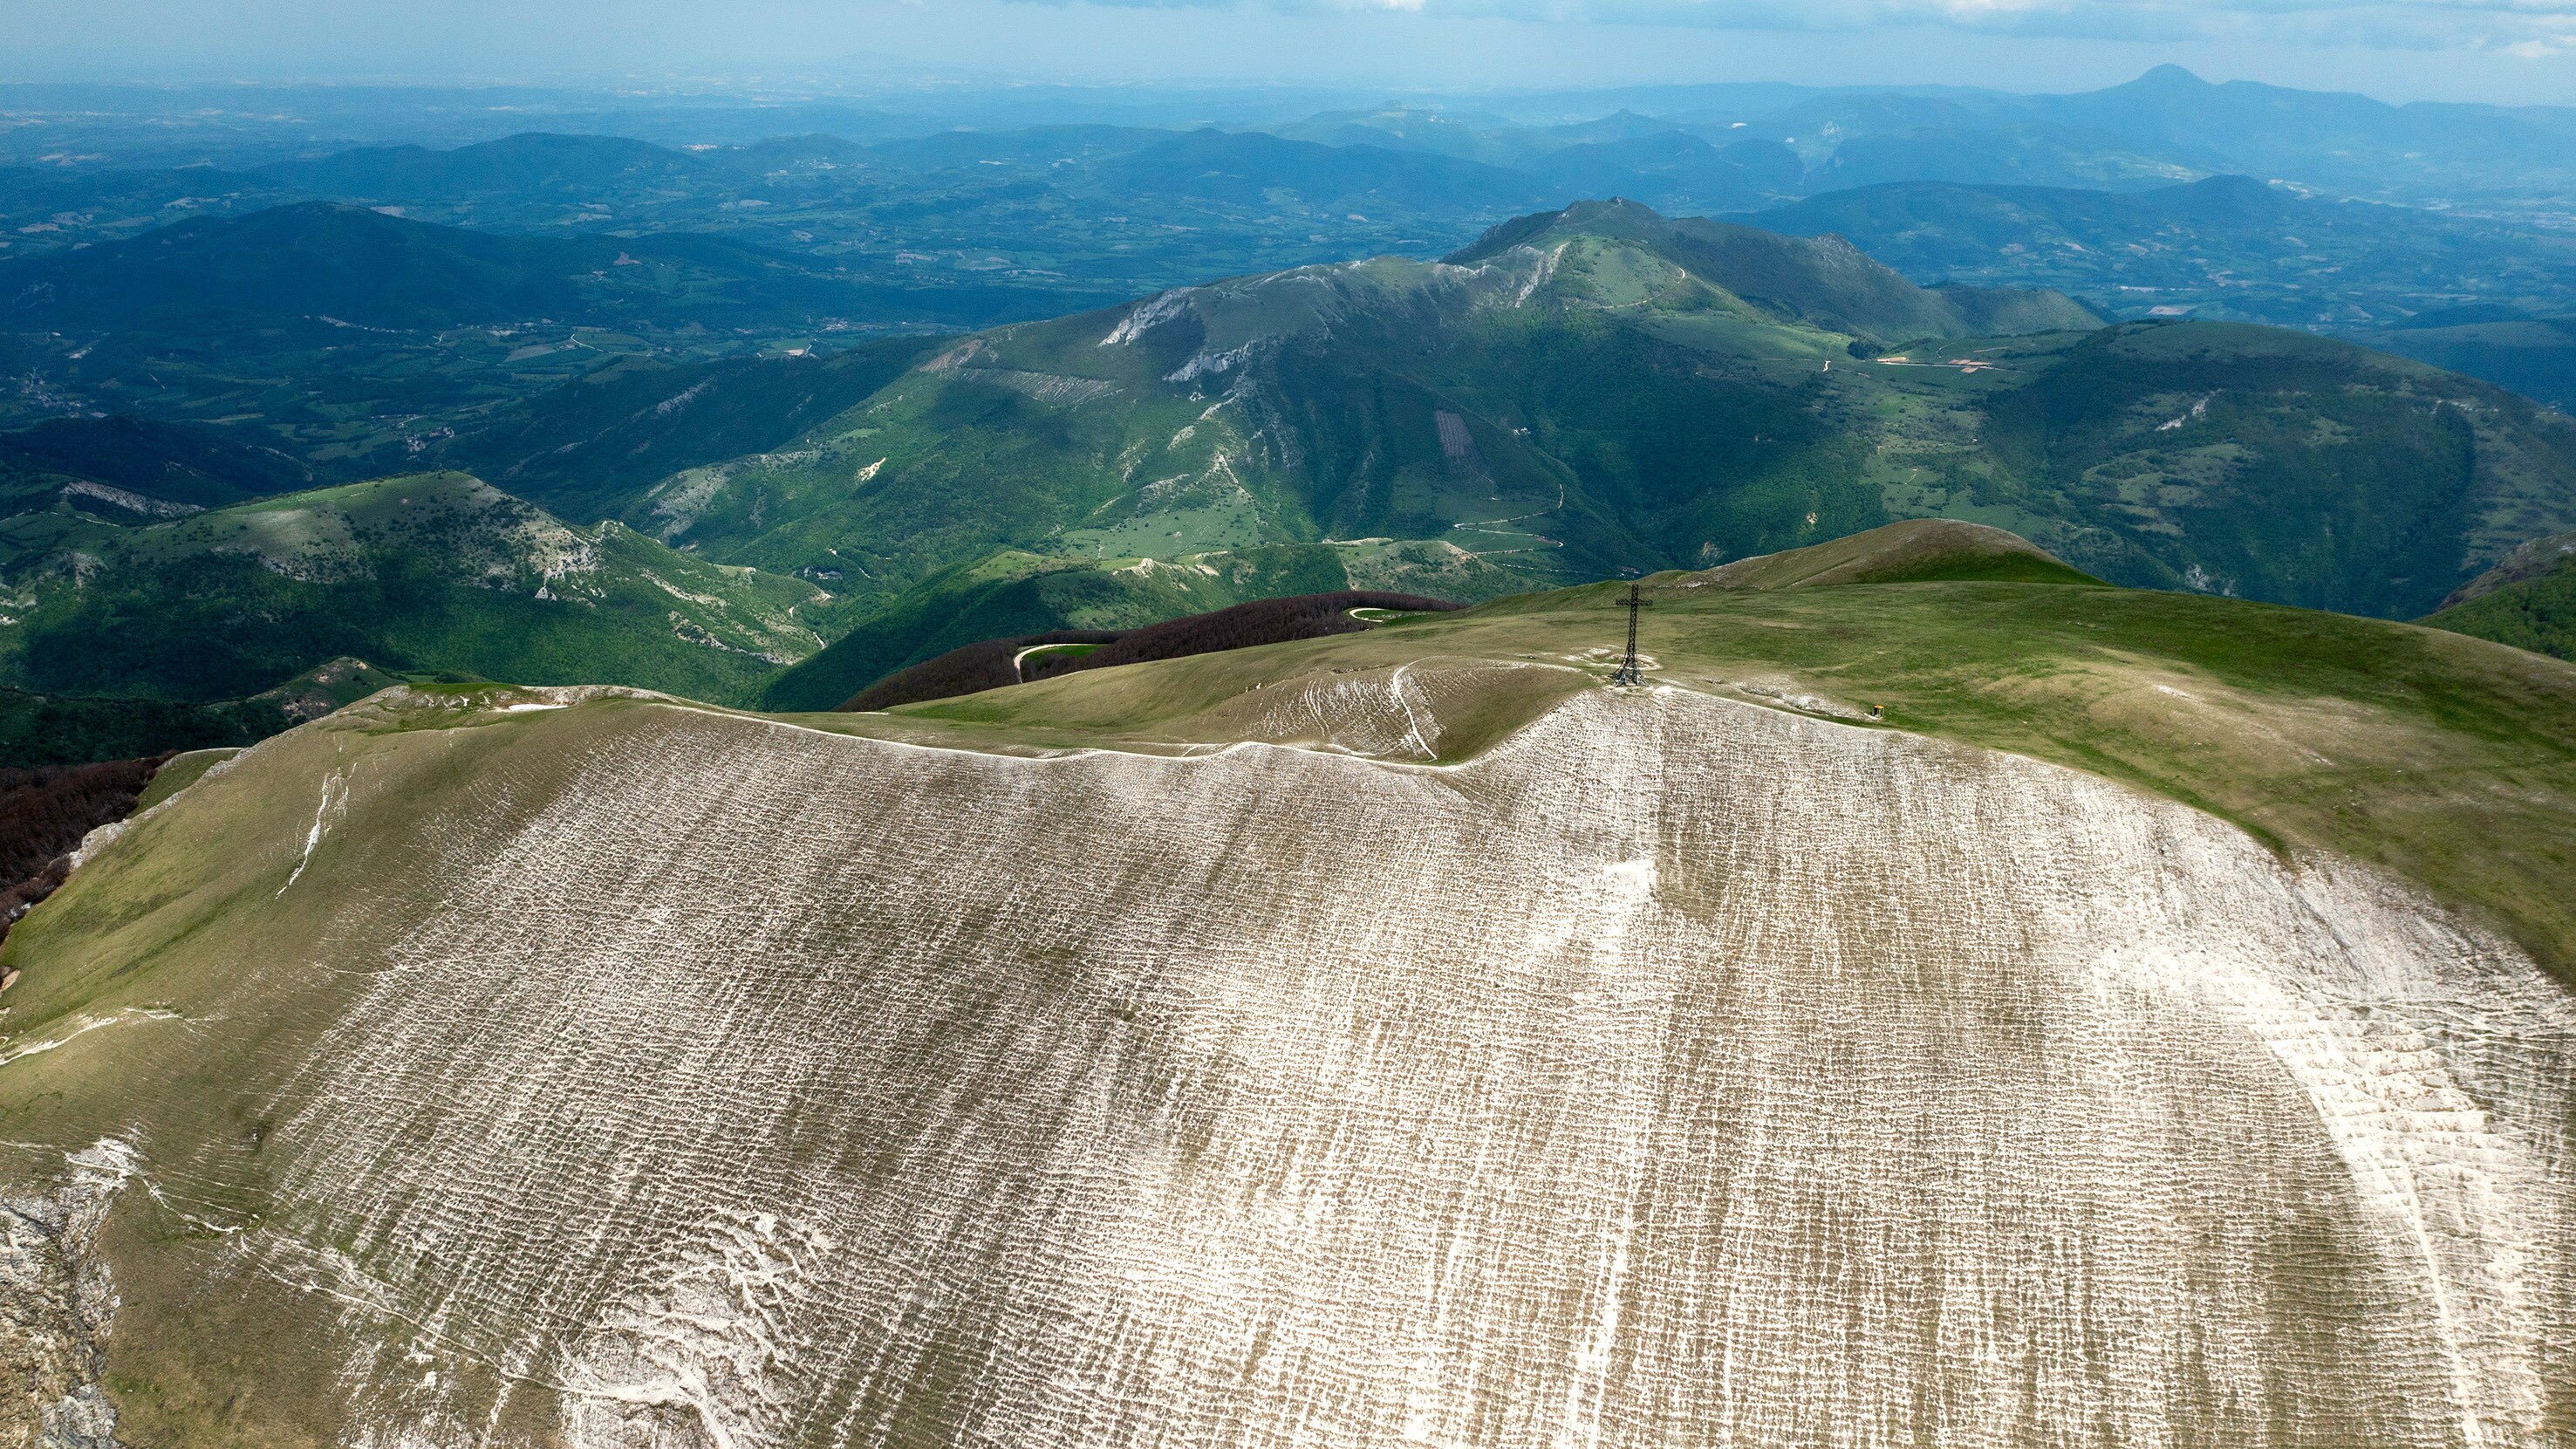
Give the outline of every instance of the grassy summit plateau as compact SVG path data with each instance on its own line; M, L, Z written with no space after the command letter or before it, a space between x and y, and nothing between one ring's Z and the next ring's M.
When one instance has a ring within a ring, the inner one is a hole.
M2457 903L2494 911L2540 957L2576 973L2576 904L2552 883L2576 877L2576 666L2440 630L2202 596L2101 586L2003 531L1933 519L1700 572L1649 576L1640 639L1654 682L2023 754L2121 780L2229 819L2277 850L2324 849L2383 864ZM1412 678L1442 662L1519 670L1486 677L1443 714L1429 751L1384 751L1396 759L1468 757L1567 695L1594 686L1615 667L1625 585L1601 584L1523 596L1340 639L1158 663L909 707L878 717L798 717L830 727L904 733L936 723L942 738L1022 746L1161 746L1251 737L1333 743L1329 730L1278 734L1244 713L1251 691L1408 666Z
M1200 1440L1257 1445L1942 1439L1995 1444L2555 1444L2576 1428L2576 923L2564 899L2576 829L2576 667L2433 629L2094 584L2006 535L1936 521L1762 562L1646 579L1648 688L1606 689L1624 585L1560 589L1332 637L1079 673L880 714L747 715L626 691L401 688L256 746L139 816L10 936L0 1067L0 1174L19 1252L0 1261L16 1426L106 1423L127 1444L922 1445Z

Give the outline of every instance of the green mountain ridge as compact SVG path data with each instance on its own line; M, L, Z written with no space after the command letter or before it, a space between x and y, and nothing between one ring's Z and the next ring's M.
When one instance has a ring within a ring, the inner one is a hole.
M1966 518L2018 532L2092 576L2386 616L2415 617L2523 540L2576 524L2576 425L2499 389L2327 338L2231 323L2097 327L2062 297L1921 289L1840 242L1790 239L1603 202L1514 222L1443 264L1382 259L1215 282L1101 312L1002 329L944 344L864 403L768 452L683 472L632 493L612 511L632 526L704 556L826 579L882 639L844 651L869 661L791 699L816 708L884 671L981 637L1147 622L1141 598L1125 613L978 604L948 590L983 558L1028 556L1115 579L1145 558L1166 565L1269 548L1434 547L1448 580L1303 571L1299 591L1373 586L1474 599L1565 579L1715 565L1918 516ZM1977 339L1968 328L2078 322L2083 329ZM1152 604L1190 613L1235 600L1221 595Z
M1635 202L1588 202L1506 223L1444 261L1466 267L1507 255L1516 248L1578 237L1632 243L1716 286L1773 320L1884 342L2079 329L2100 325L2103 319L2065 297L2011 289L1920 288L1839 236L1801 238L1708 219L1668 219Z
M644 141L611 136L529 132L447 150L411 145L355 148L320 157L270 164L256 174L311 192L390 201L444 200L493 195L523 202L533 198L587 200L607 190L631 186L681 187L722 169L718 162Z
M1690 585L1726 588L1770 589L1913 582L1999 582L2102 585L2103 581L2079 571L2015 534L1986 525L1945 519L1926 519L1890 524L1842 539L1738 561L1683 577ZM1670 576L1657 575L1657 582L1670 582Z
M10 597L0 635L0 681L42 694L216 701L251 695L336 656L354 655L394 667L536 682L579 683L607 680L732 699L822 643L799 612L829 602L813 585L682 556L615 523L577 529L466 474L441 472L297 493L135 527L88 522L5 565Z
M290 454L238 434L197 424L175 424L121 416L56 418L15 433L0 433L0 516L30 507L48 507L69 483L88 483L155 502L189 508L214 507L311 486L320 480L313 468ZM134 512L134 505L92 493L107 512Z
M1112 562L1069 560L1010 550L936 573L902 593L815 655L779 673L759 694L761 708L787 711L830 710L887 675L983 640L1064 630L1126 630L1258 599L1349 590L1486 598L1515 589L1519 576L1479 561L1446 543L1389 541L1352 544L1282 544L1184 555L1167 563L1149 558Z
M413 454L419 463L462 469L566 518L588 522L612 514L637 476L657 477L787 445L804 429L872 396L933 344L929 338L903 337L865 343L825 355L727 359L678 365L640 356L619 359L544 392L495 408L445 436L422 439Z
M1674 259L1699 233L1636 235L1655 220L1639 207L1580 209L1544 248L1499 235L1464 263L1358 262L1186 288L1116 310L984 333L943 350L871 401L777 454L665 480L622 515L672 542L775 569L851 567L887 594L998 548L1114 559L1377 537L1446 541L1525 581L1663 561L1613 503L1590 498L1581 471L1536 442L1524 417L1556 400L1476 398L1475 386L1567 388L1577 375L1620 379L1651 369L1662 388L1725 365L1743 380L1697 427L1776 421L1779 433L1823 439L1790 378L1848 355L1852 337L1780 320L1779 311L1892 312L1877 335L1900 335L1923 322L1958 331L1961 309L1840 248L1740 246L1767 264L1756 301L1723 290ZM2048 321L2083 318L2070 304L2029 299ZM1773 440L1755 425L1730 438L1729 454Z

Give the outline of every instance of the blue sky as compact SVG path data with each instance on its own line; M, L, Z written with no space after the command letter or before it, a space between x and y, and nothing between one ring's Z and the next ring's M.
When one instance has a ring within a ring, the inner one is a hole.
M0 0L7 78L577 79L686 77L832 80L903 67L1085 82L1187 80L1354 84L1399 89L1458 89L1714 80L1968 84L2029 91L2093 88L2172 60L2214 79L2245 78L2384 97L2576 104L2576 0L2159 0L1180 0L726 0Z

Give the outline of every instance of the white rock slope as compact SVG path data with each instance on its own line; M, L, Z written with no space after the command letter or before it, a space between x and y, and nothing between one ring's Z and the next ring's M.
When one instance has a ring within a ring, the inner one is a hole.
M505 769L433 811L411 858L444 895L426 910L352 894L313 973L372 973L310 1059L276 1087L276 1207L228 1250L342 1296L353 1341L401 1344L343 1367L380 1444L484 1443L443 1387L468 1356L554 1388L572 1446L2533 1445L2576 1435L2576 1008L2524 960L2355 871L2285 865L2208 817L2056 767L1675 693L1579 696L1474 764L1435 770L1253 745L1194 759L1094 754L1038 761L925 750L653 706L532 716ZM359 777L293 901L377 802ZM218 1158L151 1168L221 1177Z

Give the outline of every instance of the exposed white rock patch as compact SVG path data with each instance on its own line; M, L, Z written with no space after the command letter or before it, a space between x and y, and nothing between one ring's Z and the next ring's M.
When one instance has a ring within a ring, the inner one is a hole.
M1870 717L1865 710L1802 690L1796 680L1787 676L1772 675L1729 682L1732 689L1758 701L1780 705L1807 713L1863 722ZM1643 667L1651 669L1655 665L1643 663Z
M1135 341L1154 326L1183 314L1189 308L1196 289L1182 288L1160 294L1132 308L1097 345L1104 347L1127 345Z
M646 494L656 524L653 535L668 544L689 531L737 475L816 464L825 456L826 448L810 448L772 453L754 454L717 464L682 470L654 485Z
M188 517L206 510L194 505L161 499L85 479L76 479L64 485L59 495L67 502L75 498L87 498L146 517L163 519Z
M140 1158L130 1142L106 1137L67 1157L57 1185L47 1193L0 1199L0 1353L6 1353L12 1393L0 1397L0 1435L35 1449L116 1449L117 1412L102 1386L104 1344L118 1305L113 1281L95 1254L96 1239L117 1194L139 1171Z
M1444 733L1437 695L1475 688L1488 669L1457 671L1406 665L1392 668L1309 676L1264 691L1233 720L1239 732L1257 740L1319 748L1389 760L1429 761L1438 758Z
M1167 383L1186 383L1201 377L1219 375L1244 364L1255 356L1260 346L1260 338L1234 348L1213 352L1204 352L1194 355L1164 378Z
M1523 306L1552 280L1570 242L1560 242L1547 249L1515 248L1513 256L1527 271L1513 291L1513 306Z
M282 897L287 889L293 886L310 864L315 850L336 818L345 811L348 799L347 778L336 770L323 781L314 818L304 840L301 854L284 884L280 886L277 894Z
M999 368L976 368L960 375L1006 387L1053 406L1074 407L1116 393L1116 386L1107 380L1062 374Z
M920 370L933 374L954 371L986 349L986 340L980 337L972 337L957 345L942 351L921 364Z
M86 831L78 846L69 853L69 869L77 870L120 837L125 831L128 822L120 820L106 823Z
M708 391L713 386L714 378L705 378L681 392L654 404L650 411L656 416L666 417L686 407Z

